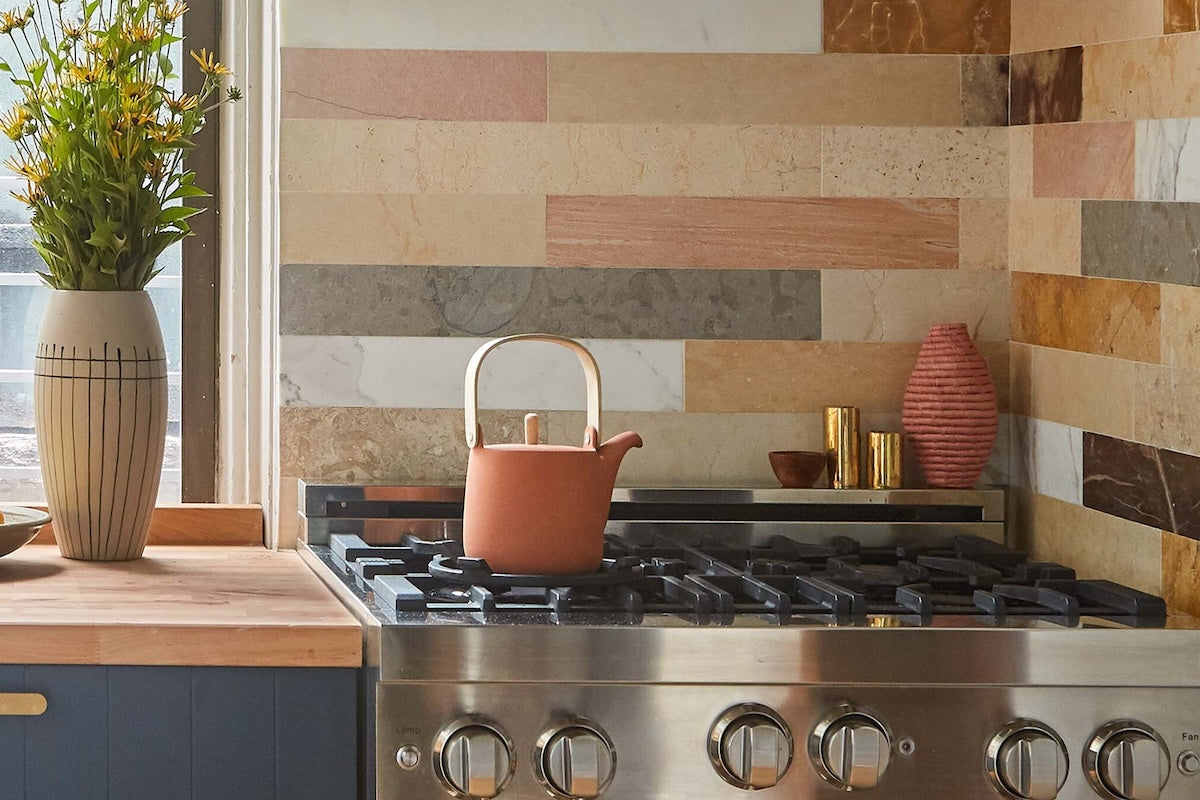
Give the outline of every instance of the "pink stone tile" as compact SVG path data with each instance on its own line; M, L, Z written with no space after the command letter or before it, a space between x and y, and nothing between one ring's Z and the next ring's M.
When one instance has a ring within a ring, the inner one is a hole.
M1035 196L1044 197L1116 199L1133 198L1135 129L1134 122L1112 122L1108 123L1081 123L1038 125L1033 128L1034 160L1033 192Z
M282 82L281 115L285 118L409 118L446 120L545 121L547 103L545 53L525 52L378 50L317 48L285 48L282 52L281 74Z

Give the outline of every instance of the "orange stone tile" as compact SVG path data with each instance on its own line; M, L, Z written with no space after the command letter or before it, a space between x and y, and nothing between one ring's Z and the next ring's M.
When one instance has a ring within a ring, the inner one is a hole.
M546 206L547 264L551 266L774 268L916 268L955 269L958 264L958 201L839 198L668 198L551 196Z
M853 53L973 53L1007 54L1009 50L1010 28L1010 0L824 0L824 52Z
M1170 609L1184 612L1195 615L1200 615L1200 543L1193 539L1168 532L1163 532L1161 565L1162 595Z
M1136 120L1200 116L1200 84L1189 78L1200 73L1200 33L1184 33L1175 35L1106 43L1087 47L1083 65L1083 89L1082 120Z
M1133 122L1036 125L1033 129L1034 157L1034 195L1039 197L1129 199L1133 198L1134 178L1135 127Z
M645 122L820 125L829 124L958 126L962 119L959 59L922 55L578 53L550 53L549 58L549 120L559 122Z
M1111 41L1157 36L1162 33L1163 0L1011 0L1011 40L1013 54Z
M1165 34L1188 32L1200 30L1200 0L1163 0L1163 28Z
M1011 328L1013 341L1056 348L1156 363L1160 360L1160 290L1158 284L1083 277L1015 272L1011 276Z
M453 120L540 121L546 120L546 54L533 52L489 52L307 48L283 48L281 63L281 116L285 118L407 118Z

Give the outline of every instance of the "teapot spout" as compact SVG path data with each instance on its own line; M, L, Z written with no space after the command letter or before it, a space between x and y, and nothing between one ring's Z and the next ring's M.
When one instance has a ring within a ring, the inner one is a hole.
M597 449L604 461L611 461L614 475L624 456L630 449L643 446L643 440L636 432L626 431L611 438Z

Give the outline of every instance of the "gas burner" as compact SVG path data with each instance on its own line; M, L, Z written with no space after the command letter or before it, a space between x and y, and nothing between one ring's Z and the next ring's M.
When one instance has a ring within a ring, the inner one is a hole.
M629 557L605 558L598 572L578 575L549 575L494 573L484 559L461 556L446 556L438 555L431 558L427 570L431 576L454 584L480 586L490 589L506 590L517 587L542 587L588 589L616 586L633 582L643 576L643 565L640 559Z

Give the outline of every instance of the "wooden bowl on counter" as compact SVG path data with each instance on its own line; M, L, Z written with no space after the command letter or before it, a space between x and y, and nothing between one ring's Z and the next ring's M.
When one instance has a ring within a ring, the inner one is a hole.
M773 451L768 454L773 471L783 488L812 488L826 468L827 453L818 451Z

